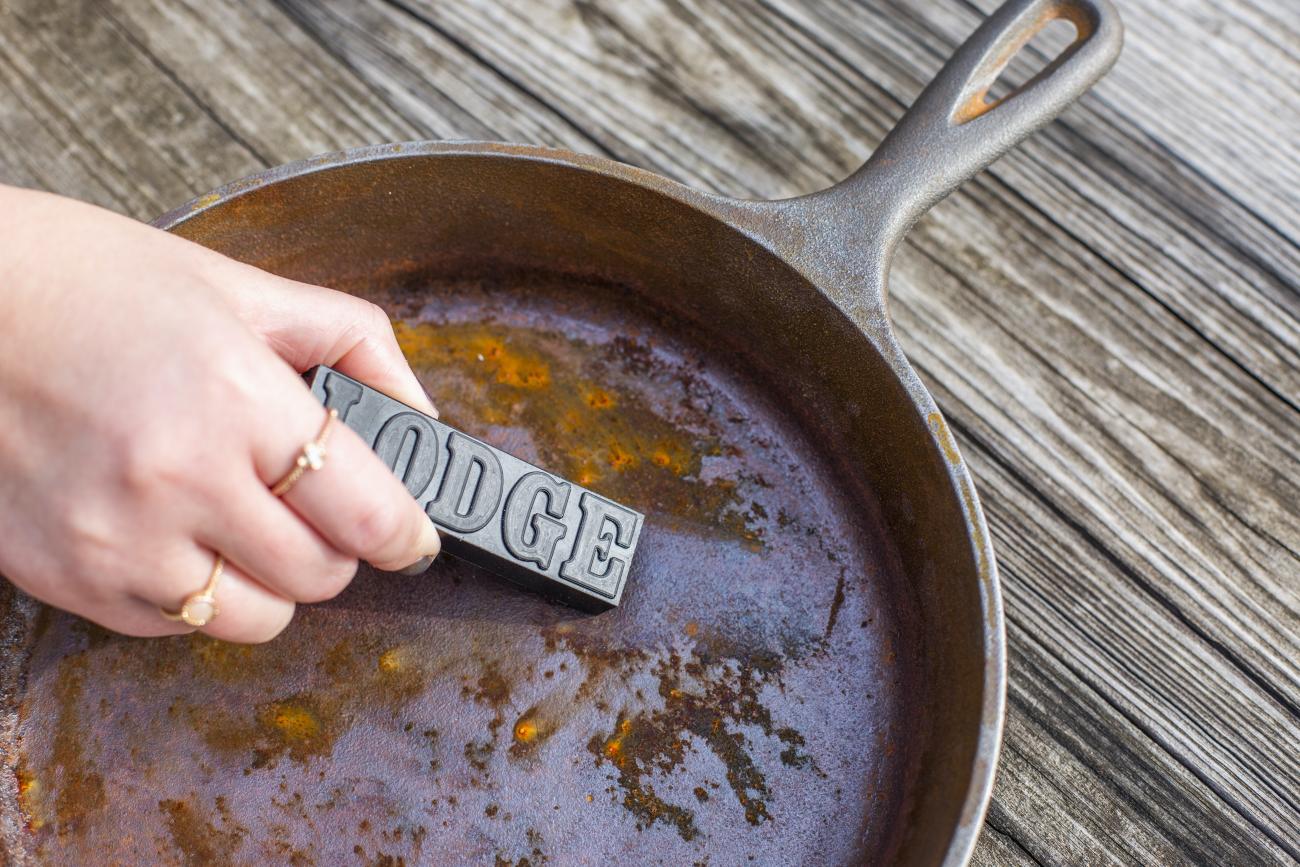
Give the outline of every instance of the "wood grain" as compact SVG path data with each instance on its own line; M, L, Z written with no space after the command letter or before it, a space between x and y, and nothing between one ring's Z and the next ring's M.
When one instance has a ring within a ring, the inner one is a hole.
M1112 75L1061 119L933 211L914 230L893 269L891 311L907 351L946 411L979 484L1004 576L1011 654L1008 725L1000 774L976 864L1279 864L1300 859L1300 232L1300 26L1286 0L1134 0L1124 5L1127 51ZM854 169L993 2L897 0L648 0L634 4L583 0L381 0L218 4L132 0L52 3L0 1L0 180L44 187L148 218L192 195L266 165L371 141L432 137L522 140L602 153L726 194L775 197L822 188ZM1028 75L1034 49L1011 73Z

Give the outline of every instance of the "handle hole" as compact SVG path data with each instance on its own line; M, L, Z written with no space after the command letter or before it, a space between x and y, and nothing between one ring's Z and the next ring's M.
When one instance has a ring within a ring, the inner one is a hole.
M994 78L987 86L977 88L955 113L954 121L961 124L980 116L992 109L1004 100L1018 92L1060 59L1064 53L1081 40L1083 35L1079 23L1068 17L1053 17L1040 25L1028 39L1011 46L1009 51L1000 59L1002 65L993 72Z
M1055 18L1042 27L1011 59L985 95L988 101L995 103L1005 98L1022 87L1077 40L1078 34L1074 24L1064 18Z

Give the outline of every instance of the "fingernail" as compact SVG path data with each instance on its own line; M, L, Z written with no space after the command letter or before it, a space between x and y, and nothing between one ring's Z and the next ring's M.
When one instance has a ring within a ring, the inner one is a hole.
M424 554L408 566L392 571L404 575L418 575L426 571L441 550L441 538L438 530L431 520L425 520L418 548Z
M398 574L409 576L415 576L425 573L433 562L435 558L434 556L425 556L416 561L412 564L402 569L398 570Z
M421 537L420 549L424 555L430 558L436 557L440 553L441 547L441 538L438 530L431 520L427 521Z

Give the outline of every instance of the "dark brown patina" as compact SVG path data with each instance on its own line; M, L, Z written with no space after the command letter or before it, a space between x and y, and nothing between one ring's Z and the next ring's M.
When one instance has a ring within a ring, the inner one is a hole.
M962 863L968 855L991 787L1003 702L1003 630L991 549L968 473L941 417L892 338L883 310L887 261L902 232L928 205L1052 116L1103 73L1119 50L1119 23L1102 0L1013 0L972 37L866 166L838 188L787 202L751 203L713 197L613 162L515 145L423 143L372 148L287 166L220 190L158 221L165 228L272 271L370 296L391 311L404 349L450 423L647 515L622 607L592 618L545 602L449 559L417 579L363 573L338 600L302 609L287 633L264 647L227 646L198 636L146 641L120 638L2 590L6 775L0 781L4 839L12 860L48 863L531 864ZM1057 16L1087 22L1079 41L1035 83L964 123L954 119L1029 30Z

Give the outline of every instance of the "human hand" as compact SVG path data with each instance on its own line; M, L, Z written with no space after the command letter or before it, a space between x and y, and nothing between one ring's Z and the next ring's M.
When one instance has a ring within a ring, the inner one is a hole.
M203 587L218 552L228 564L215 593L219 613L203 630L214 637L243 642L267 641L286 627L297 603L334 597L353 578L359 557L382 569L399 569L439 551L439 534L396 477L351 430L340 424L332 426L325 463L277 499L269 490L320 430L326 414L296 372L325 363L430 414L435 412L397 345L383 310L353 296L276 277L125 217L56 196L0 186L0 528L0 573L31 595L117 631L146 637L192 631L160 615Z

